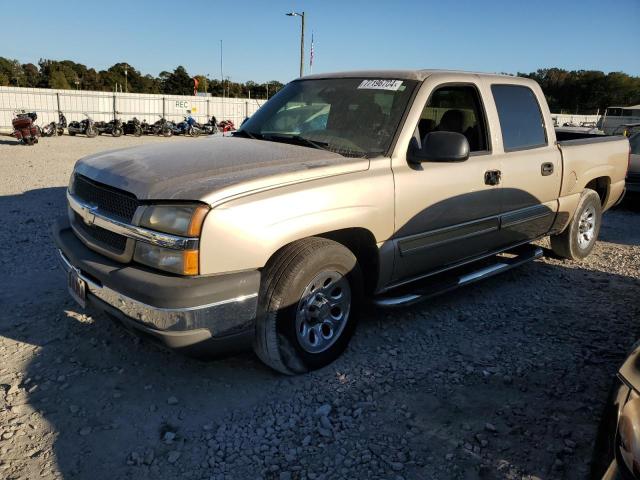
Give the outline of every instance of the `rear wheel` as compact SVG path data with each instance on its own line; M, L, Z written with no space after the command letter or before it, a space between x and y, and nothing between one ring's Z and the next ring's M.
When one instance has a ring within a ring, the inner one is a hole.
M313 237L292 243L276 254L265 269L254 343L254 350L263 362L278 371L287 374L297 374L323 367L334 361L345 349L354 331L356 324L354 313L362 297L362 274L354 254L341 244L324 238Z
M162 130L162 135L165 137L170 137L173 135L173 131L169 128L167 127Z
M602 212L601 201L598 193L590 189L585 189L580 199L572 220L562 233L551 236L550 240L552 249L555 254L561 257L573 260L579 260L588 256L594 248L601 226Z

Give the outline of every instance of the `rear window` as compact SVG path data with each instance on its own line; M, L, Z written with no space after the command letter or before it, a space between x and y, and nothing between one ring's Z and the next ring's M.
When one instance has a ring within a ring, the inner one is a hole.
M492 90L498 113L505 151L509 151L539 147L547 144L543 120L540 108L534 93L530 88L513 85L492 85Z

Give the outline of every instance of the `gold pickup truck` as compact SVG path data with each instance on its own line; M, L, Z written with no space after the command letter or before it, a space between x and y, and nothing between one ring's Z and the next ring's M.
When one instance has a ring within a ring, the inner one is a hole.
M177 349L208 354L219 354L251 346L266 364L289 375L325 366L342 353L354 331L358 310L365 300L380 306L402 305L493 275L540 256L542 251L529 243L549 235L555 254L577 260L591 253L601 225L602 214L622 198L630 149L627 138L556 133L544 96L535 81L516 77L418 69L414 71L373 71L315 75L292 81L240 127L233 137L158 144L94 155L77 161L67 192L68 214L55 224L54 235L71 294L82 305L90 304L144 334Z

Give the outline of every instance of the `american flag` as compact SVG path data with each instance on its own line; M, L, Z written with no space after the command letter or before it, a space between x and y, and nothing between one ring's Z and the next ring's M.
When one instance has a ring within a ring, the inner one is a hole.
M312 32L311 42L310 53L310 66L311 70L313 68L314 54L314 36Z

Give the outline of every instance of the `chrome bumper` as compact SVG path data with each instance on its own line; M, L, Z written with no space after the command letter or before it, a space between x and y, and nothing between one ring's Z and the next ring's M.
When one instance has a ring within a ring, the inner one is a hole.
M135 320L150 328L163 331L181 331L208 327L215 318L215 324L224 324L225 319L237 321L238 318L253 319L257 310L258 294L254 293L220 301L214 303L185 308L163 308L151 306L121 294L112 289L97 283L79 271L78 275L86 284L87 296L90 302L92 296L116 309L128 318ZM62 251L58 249L58 257L63 270L68 273L73 269L78 271L69 261ZM217 332L209 327L210 336L216 336Z

